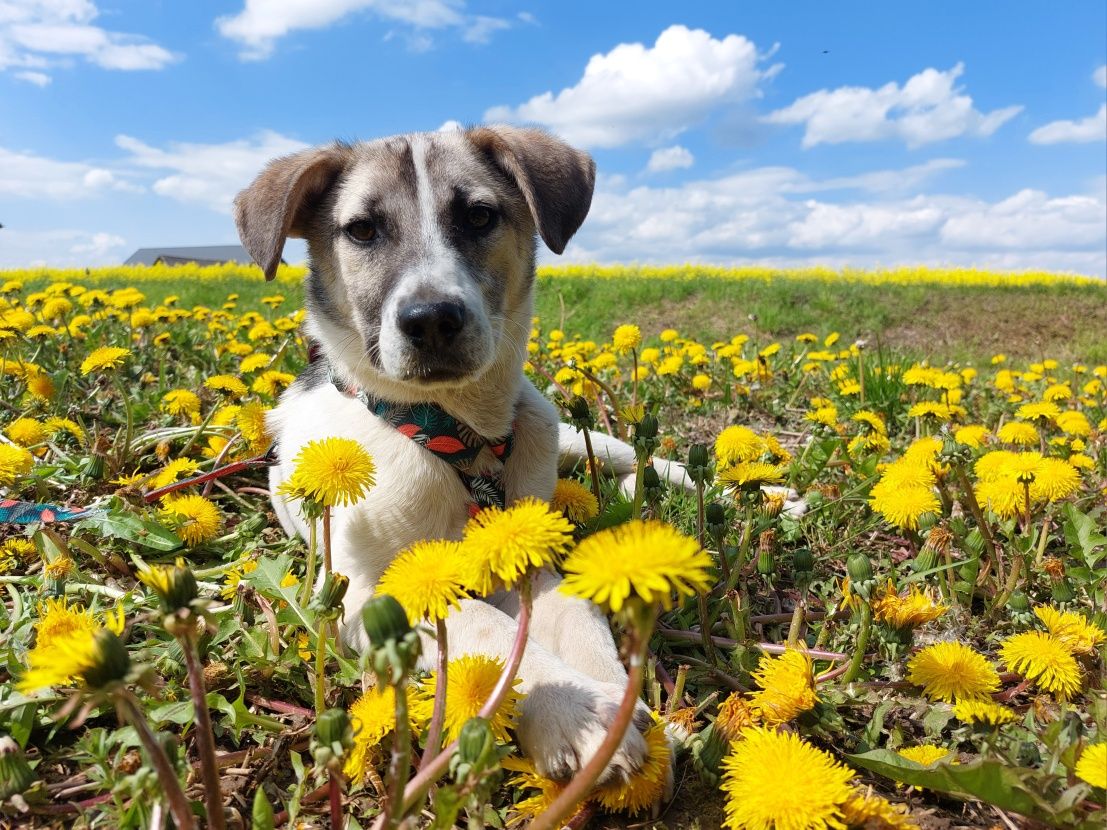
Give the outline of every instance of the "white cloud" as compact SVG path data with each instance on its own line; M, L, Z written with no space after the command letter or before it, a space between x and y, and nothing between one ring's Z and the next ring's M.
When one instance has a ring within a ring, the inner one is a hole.
M1097 113L1080 120L1060 120L1051 122L1036 129L1029 135L1029 141L1036 144L1083 143L1107 140L1107 105L1101 105Z
M42 70L68 58L82 57L89 63L106 69L127 71L160 69L178 59L172 52L140 35L110 31L92 24L100 12L92 0L0 0L0 69L13 68L40 71L18 73L17 77L42 86L50 80Z
M1057 120L1044 125L1034 130L1029 136L1029 142L1037 144L1075 143L1084 143L1107 140L1107 104L1103 104L1095 114L1079 120ZM1092 79L1097 86L1107 88L1107 65L1103 65L1093 72Z
M26 70L14 73L16 78L40 87L44 87L50 84L52 80L50 76L44 73L30 70Z
M91 197L110 190L138 192L141 188L105 168L81 162L60 161L29 153L10 150L0 147L0 195L32 199L51 199L64 200Z
M403 2L388 0L246 0L242 10L234 15L217 18L215 24L220 34L241 44L243 48L239 57L248 60L258 60L270 57L278 40L296 30L325 28L359 12L371 13L382 19L409 26L415 31L410 41L411 48L421 52L433 45L426 32L435 30L458 29L467 42L486 43L496 31L510 27L511 23L503 19L464 13L464 0L407 0Z
M694 163L694 155L687 149L679 145L675 145L670 147L660 148L652 152L646 166L647 172L660 172L690 168Z
M693 180L674 187L629 186L622 177L600 177L590 215L566 254L572 261L615 261L749 263L784 265L818 264L868 266L904 263L971 265L1008 269L1042 268L1104 275L1107 270L1107 196L1099 186L1088 193L1057 197L1026 189L998 202L947 194L905 195L932 177L961 163L942 159L901 170L875 171L848 178L813 179L790 167L757 168L714 179Z
M988 136L1021 111L1022 106L1011 106L983 113L974 108L972 98L954 83L963 74L964 66L959 63L947 72L929 68L911 77L902 87L893 81L877 89L865 87L842 87L832 90L825 89L803 96L787 107L770 113L762 120L776 124L804 124L803 147L809 148L821 143L857 142L899 139L914 147L963 135Z
M448 119L438 127L437 132L455 132L464 130L464 126L459 121L452 119Z
M661 33L652 47L639 43L621 43L607 53L592 55L578 83L555 94L548 90L516 107L496 106L485 112L486 121L532 122L546 125L574 144L596 147L614 147L639 140L654 143L671 139L702 120L720 104L743 102L758 95L758 83L779 71L779 65L762 70L759 66L763 59L752 42L735 33L718 40L703 30L673 24Z
M125 238L112 233L65 229L44 231L23 230L15 227L6 227L0 231L3 243L0 247L0 268L51 266L56 267L85 267L119 262L127 252Z
M171 142L166 149L155 148L133 137L122 135L116 137L116 145L130 153L128 162L136 167L169 172L151 185L155 193L181 202L198 204L221 213L230 213L234 196L253 179L267 161L275 157L303 149L308 145L272 131L263 131L251 139L242 139L221 144Z

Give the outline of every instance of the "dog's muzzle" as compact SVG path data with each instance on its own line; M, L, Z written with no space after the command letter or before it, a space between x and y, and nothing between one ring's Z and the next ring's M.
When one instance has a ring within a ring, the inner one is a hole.
M438 354L451 347L465 326L466 314L464 306L454 302L420 302L410 304L399 310L397 323L400 330L412 346L423 353Z

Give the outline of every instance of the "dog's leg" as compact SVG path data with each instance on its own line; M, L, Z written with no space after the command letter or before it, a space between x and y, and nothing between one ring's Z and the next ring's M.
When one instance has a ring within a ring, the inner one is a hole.
M567 665L553 653L532 638L525 649L519 671L519 689L527 695L521 703L517 735L520 747L533 761L540 774L563 780L578 771L595 753L616 713L625 688L625 674L621 683L601 682ZM446 621L450 659L467 654L486 654L506 662L516 636L517 624L513 618L486 602L475 600L463 600L461 610L453 612ZM648 711L643 705L635 715L635 728L630 728L601 779L627 778L640 769L645 759L646 747L641 732L650 725ZM428 669L433 667L437 652L436 641L426 633L423 637L424 654L420 665Z

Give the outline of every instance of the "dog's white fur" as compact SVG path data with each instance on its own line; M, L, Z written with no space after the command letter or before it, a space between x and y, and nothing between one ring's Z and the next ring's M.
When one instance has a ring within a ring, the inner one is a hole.
M426 162L428 143L433 140L439 153L467 139L458 136L408 136L417 197L406 209L418 213L419 257L402 271L381 309L379 370L365 366L366 344L350 334L367 328L358 308L349 309L349 321L335 312L308 315L307 330L336 368L372 393L391 400L412 400L412 384L401 380L413 360L395 322L398 307L413 298L449 299L463 304L474 324L473 342L465 344L481 365L467 384L427 385L437 403L477 432L488 437L503 436L514 423L515 447L503 471L507 503L529 496L549 500L558 474L558 412L520 372L533 307L528 283L517 303L500 314L489 312L463 258L435 221L435 193ZM359 612L396 553L420 539L459 538L468 517L469 497L455 470L368 411L364 405L328 383L309 387L293 384L270 415L269 424L279 449L279 462L271 468L270 483L273 494L293 471L293 460L306 443L331 435L355 439L373 455L377 470L375 487L355 506L334 509L331 532L333 569L350 578L342 635L345 642L360 649L366 645ZM543 775L569 777L592 757L615 713L627 680L606 619L593 604L560 593L558 576L544 572L537 579L529 640L519 672L524 699L517 734L519 745ZM506 659L515 635L519 601L515 594L502 593L482 599L465 600L446 620L450 658L473 652ZM377 170L363 162L348 164L341 176L331 209L339 228L356 217ZM649 721L643 706L603 777L629 777L642 766L646 750L641 731ZM286 531L306 536L308 529L295 507L274 494L273 505ZM244 191L238 211L243 238L269 259L268 240L259 241ZM437 649L433 638L424 634L423 668L432 668ZM336 241L336 260L345 268L356 269L358 260ZM523 133L504 128L500 134L514 141L527 140ZM538 226L540 210L527 198Z

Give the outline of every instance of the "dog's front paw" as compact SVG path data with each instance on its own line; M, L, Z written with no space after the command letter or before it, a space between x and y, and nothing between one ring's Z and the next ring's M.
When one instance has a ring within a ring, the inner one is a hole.
M570 680L543 683L532 688L523 702L517 737L522 750L534 763L538 773L549 778L563 780L572 777L595 755L617 713L624 689L618 685L574 678ZM639 701L631 724L616 751L599 779L599 783L626 781L642 770L647 756L647 747L643 735L651 722L648 708Z

